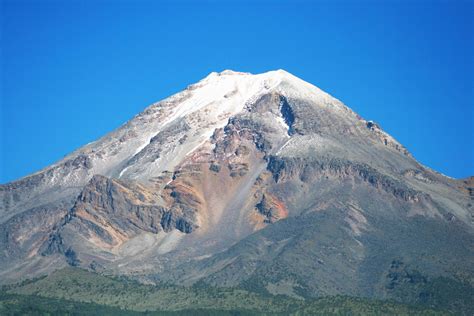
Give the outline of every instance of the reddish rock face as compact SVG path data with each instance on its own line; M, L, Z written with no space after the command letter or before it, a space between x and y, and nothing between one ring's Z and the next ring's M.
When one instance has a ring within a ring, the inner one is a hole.
M285 206L283 201L279 200L275 197L270 194L263 194L261 201L256 205L256 208L261 215L265 216L264 222L269 223L273 223L281 219L288 217L288 211Z

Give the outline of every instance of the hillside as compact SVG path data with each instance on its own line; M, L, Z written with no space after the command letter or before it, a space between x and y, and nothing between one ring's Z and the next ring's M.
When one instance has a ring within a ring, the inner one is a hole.
M274 297L237 289L221 289L209 287L200 287L186 288L169 285L155 286L144 285L131 280L100 276L80 269L68 268L56 272L49 276L7 288L0 298L0 313L7 313L60 313L71 312L82 315L90 314L103 315L139 315L143 313L150 315L273 315L345 315L408 315L450 315L451 313L420 306L406 305L398 303L346 297L328 297L315 300L298 300L282 296Z

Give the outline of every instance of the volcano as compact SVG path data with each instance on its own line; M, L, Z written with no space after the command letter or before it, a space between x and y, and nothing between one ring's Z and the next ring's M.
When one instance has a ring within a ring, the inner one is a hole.
M384 131L376 122L364 119L332 96L283 70L272 71L256 75L227 70L213 73L182 91L149 107L116 130L68 155L56 163L32 175L0 186L0 281L5 284L49 274L69 266L110 275L125 276L147 283L165 282L187 286L199 285L256 289L267 294L303 298L342 295L408 301L428 299L430 289L441 283L472 292L474 276L474 181L452 179L420 164L405 147Z

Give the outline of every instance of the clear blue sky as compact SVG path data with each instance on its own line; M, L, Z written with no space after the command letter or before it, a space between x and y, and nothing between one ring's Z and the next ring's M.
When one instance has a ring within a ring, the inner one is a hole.
M338 1L250 1L242 2L220 1L58 1L3 1L1 11L1 103L0 182L4 183L36 171L58 160L68 153L116 128L148 105L182 89L213 71L228 69L256 73L282 68L316 85L338 98L365 118L374 120L409 149L420 162L450 176L463 177L474 175L474 76L473 2L463 1Z

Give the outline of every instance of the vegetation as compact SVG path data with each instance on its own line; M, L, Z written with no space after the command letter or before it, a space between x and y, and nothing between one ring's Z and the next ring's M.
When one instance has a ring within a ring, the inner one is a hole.
M139 315L139 312L125 311L118 308L89 303L84 303L58 299L41 297L37 296L23 295L9 294L2 292L0 295L0 315Z
M0 314L6 315L198 315L346 315L450 315L449 313L418 306L403 305L398 303L377 301L365 299L336 296L310 300L300 300L283 296L267 296L235 288L193 287L180 287L173 285L162 285L158 286L146 285L124 278L107 277L76 268L69 268L55 272L46 278L40 278L12 286L5 287L0 295Z

